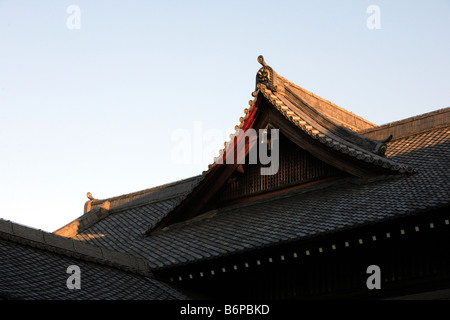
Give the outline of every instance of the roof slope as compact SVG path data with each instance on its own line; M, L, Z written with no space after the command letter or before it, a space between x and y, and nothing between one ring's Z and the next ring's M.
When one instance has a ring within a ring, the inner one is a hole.
M269 80L263 77L257 77L256 91L253 92L254 100L249 102L250 106L247 114L251 113L252 108L256 107L259 94L265 97L272 105L279 112L302 131L314 139L320 141L323 145L364 162L396 172L412 172L413 167L393 161L385 157L386 144L392 137L387 136L380 140L375 140L359 134L355 131L373 128L377 126L369 122L296 85L279 75L264 62L264 58L261 55L258 59L263 66L257 74L264 73L264 68L269 68ZM240 127L244 126L248 117L243 117Z
M54 233L66 237L72 237L82 233L86 236L82 239L88 239L90 233L96 238L101 238L100 242L104 247L108 247L109 237L105 237L101 234L114 234L118 237L116 241L123 237L128 241L140 236L149 227L155 226L166 214L172 210L191 189L199 179L199 175L191 178L160 186L142 191L102 200L92 200L87 202L85 208L90 208L85 214L55 231Z
M134 299L186 299L186 297L169 286L153 278L146 261L128 255L110 251L74 240L30 228L0 219L0 298L12 299L41 300L47 299L58 300L67 299L74 300L97 299L107 300ZM68 290L66 283L71 274L67 274L67 268L72 265L79 266L81 273L81 290Z
M327 100L293 83L280 75L276 75L286 88L294 93L310 106L319 112L326 115L330 120L351 130L357 132L361 130L367 130L378 127L377 125Z
M97 222L86 228L80 230L72 236L75 239L86 241L105 248L122 252L128 252L138 254L130 244L142 238L143 234L148 228L152 228L181 200L181 196L178 197L150 203L142 206L133 207L126 210L106 212L105 217ZM99 213L96 211L91 214Z
M141 255L150 260L152 267L164 267L206 259L216 256L225 255L277 244L281 242L299 240L315 235L324 234L379 221L450 205L450 128L444 128L402 139L392 142L390 154L394 159L405 160L415 165L418 172L412 175L383 179L371 182L350 179L336 187L332 185L319 191L303 192L264 201L226 208L206 215L201 219L171 226L166 229L151 234L139 244L142 251ZM154 252L165 252L155 259Z
M252 94L254 99L249 101L250 107L244 110L245 116L240 118L240 125L235 127L236 131L225 144L225 148L219 151L219 155L203 174L192 188L173 210L163 218L156 228L158 230L172 223L198 215L213 197L226 182L238 165L233 160L231 165L227 163L227 157L234 158L235 152L248 153L245 148L246 134L247 129L259 129L270 126L279 129L293 142L316 158L351 175L365 178L382 174L412 173L414 169L411 165L393 160L386 156L387 144L394 136L391 135L381 140L369 138L349 129L351 127L361 130L374 128L373 124L321 98L281 77L269 66L265 62L263 57L259 55L258 60L263 66L258 72L256 79L256 89ZM147 233L153 232L153 228L148 228Z
M278 244L282 242L300 240L315 235L319 235L415 213L450 205L450 190L449 186L450 172L450 127L425 132L389 142L388 156L400 161L406 161L414 165L417 172L411 175L383 176L373 181L364 179L352 178L316 187L304 189L261 200L229 207L210 212L189 221L175 224L147 236L132 239L128 242L119 241L116 234L120 232L120 225L114 234L110 234L109 247L122 252L130 251L148 260L152 268L165 268ZM91 238L91 241L99 245L102 238ZM76 237L88 240L87 234L81 233Z
M159 231L153 231L156 224L181 205L221 164L219 160L229 145L224 148L211 166L201 175L183 183L184 190L171 193L171 197L157 199L133 208L133 202L125 209L98 210L91 215L96 218L91 221L88 213L83 219L90 222L69 236L107 248L123 252L131 252L148 260L152 268L164 268L277 244L286 241L298 241L313 235L319 235L424 211L450 205L450 190L448 182L450 177L450 108L379 127L321 98L277 75L261 58L262 67L258 73L256 90L250 105L236 130L249 128L262 101L266 102L308 139L347 158L376 169L381 167L376 179L348 178L331 183L290 192L264 199L212 211L187 221L174 224ZM385 138L393 133L402 133L390 139ZM389 173L411 173L390 175Z
M256 91L252 94L255 98L249 102L250 107L244 110L245 116L240 118L241 124L235 127L237 131L248 126L251 114L255 112L262 99L266 99L272 106L297 127L299 131L306 133L311 139L319 141L327 148L339 151L342 155L356 159L365 164L369 163L376 167L382 168L394 172L411 172L413 167L395 162L383 156L387 146L383 141L367 138L348 129L367 130L373 129L376 125L294 84L276 73L261 56L257 59L264 66L258 71ZM109 243L110 235L115 234L119 241L128 241L140 236L142 232L147 232L152 230L183 202L210 175L230 144L229 142L226 148L219 151L219 157L215 158L215 162L201 175L181 181L113 198L101 200L94 199L86 203L84 215L54 232L70 238L82 233L85 240L91 233L101 245L112 248L115 244ZM120 227L120 231L116 231L116 225Z

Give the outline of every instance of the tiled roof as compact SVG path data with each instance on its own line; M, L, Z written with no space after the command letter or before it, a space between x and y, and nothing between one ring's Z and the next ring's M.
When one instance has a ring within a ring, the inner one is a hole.
M154 231L156 226L187 199L214 171L219 158L201 175L178 182L104 200L91 199L86 203L84 215L51 234L6 221L0 219L0 298L27 299L186 299L184 295L154 278L151 271L184 265L295 241L301 241L408 215L425 214L431 210L450 206L450 133L449 108L443 110L379 127L321 98L277 75L261 58L262 67L258 73L254 97L236 129L246 129L262 100L281 115L310 141L314 140L321 150L334 150L344 158L376 168L383 168L374 179L348 177L233 205L204 213L194 218ZM78 265L82 272L82 290L70 290L66 287L67 269L71 265ZM393 140L385 139L387 135L395 133Z
M74 300L99 299L105 300L134 299L186 299L186 297L169 286L153 278L148 266L148 262L142 259L93 246L80 241L65 238L0 219L0 298L17 299L61 300L66 299ZM69 290L66 283L71 274L67 272L67 267L77 265L80 269L81 288Z
M259 90L255 92L256 96L260 91L268 101L269 100L276 109L290 121L303 131L314 139L319 141L326 146L333 149L362 161L369 163L373 163L374 165L402 173L414 171L411 166L397 162L376 153L375 150L368 150L354 143L340 137L336 134L330 131L325 128L321 128L312 118L308 119L299 111L300 109L295 106L287 99L281 95L272 92L261 85Z
M255 98L249 102L250 107L244 110L245 116L240 118L240 125L235 126L235 133L230 135L230 140L224 144L225 148L219 151L219 156L215 158L213 163L208 166L208 170L203 172L191 189L179 202L172 212L167 215L157 227L159 229L167 224L179 211L184 210L183 205L189 204L191 194L202 193L207 189L208 180L214 179L215 170L221 167L226 161L227 154L233 155L236 141L243 140L244 132L253 126L260 105L263 100L268 102L273 109L278 111L286 120L298 128L298 132L303 132L309 138L302 138L303 141L310 140L318 141L327 152L317 151L317 144L305 143L315 150L315 156L325 162L332 162L341 157L345 163L351 160L366 168L361 171L353 164L341 169L359 177L368 176L368 171L378 175L382 172L397 173L412 173L415 169L407 163L402 163L385 156L387 148L387 142L393 139L392 135L381 140L377 140L369 138L349 129L368 130L375 127L375 125L325 100L281 77L269 66L265 62L261 55L257 60L264 66L257 72L256 89L251 95ZM151 232L153 228L149 228L146 233ZM335 151L341 154L336 155Z
M158 201L125 210L109 212L104 218L91 226L79 232L74 238L79 240L88 241L96 245L121 252L134 252L133 247L129 244L140 239L148 228L153 228L180 200L181 196L177 197Z
M358 133L373 139L380 139L390 134L392 134L396 139L409 136L413 133L420 133L428 131L432 129L444 128L449 126L450 112L450 107L441 109L401 120L385 124L374 128L370 128L359 130Z
M450 172L450 128L446 127L395 140L389 143L387 156L394 160L413 164L417 171L411 175L385 176L370 181L357 178L351 178L312 188L286 193L275 197L233 206L210 212L191 220L173 225L144 237L126 239L118 223L105 238L109 238L109 248L124 252L130 251L148 260L152 268L165 268L273 245L288 241L296 241L319 235L367 224L450 205L450 190L449 186ZM100 245L100 238L93 237L91 241ZM77 237L86 237L84 232ZM106 233L99 228L97 232Z
M256 89L254 94L256 97L256 93L261 87L261 83L268 89L282 94L287 86L291 90L295 91L298 96L310 106L321 113L332 119L332 121L352 130L352 131L356 131L378 127L377 125L321 97L295 84L283 77L279 75L269 66L265 63L263 55L258 57L258 62L262 64L262 68L258 71L256 81ZM266 74L267 80L264 76L261 77L262 74ZM250 105L254 102L250 101Z
M270 68L270 78L274 81L267 81L257 80L256 90L252 94L254 99L249 102L250 107L244 110L245 116L240 118L240 125L236 126L236 134L231 136L230 141L226 143L224 149L220 150L219 155L209 167L209 170L216 165L231 144L233 145L235 135L246 126L246 122L256 107L260 94L288 120L313 139L320 141L323 145L356 159L394 172L407 173L413 172L413 167L407 164L394 161L384 156L386 151L386 145L384 140L374 140L361 135L349 128L360 130L374 128L375 125L367 121L296 85L279 75L265 64L264 60L261 55L258 60L263 63L263 68ZM347 120L343 121L338 118L343 118L344 112Z
M83 232L84 236L83 239L89 238L89 234L97 234L96 238L105 246L108 247L107 240L98 234L115 232L115 226L120 226L119 238L121 234L128 239L137 237L149 227L155 226L183 198L199 180L199 175L191 178L138 192L108 199L88 201L91 209L82 216L54 232L56 234L68 237L73 237Z
M320 235L432 209L450 205L450 190L448 182L450 177L450 123L447 109L437 112L379 127L323 99L277 75L265 62L258 74L254 97L236 129L245 129L262 98L310 139L320 143L323 147L338 151L343 156L395 174L378 176L374 179L348 178L259 200L211 211L188 221L177 223L158 231L153 231L155 226L194 192L217 166L217 160L201 175L183 183L184 188L170 193L170 197L141 201L137 206L134 198L124 207L118 206L110 210L99 209L80 218L84 225L69 236L113 250L132 253L148 260L152 268L165 268L255 249L287 241L299 241L313 235ZM384 139L391 131L402 134L389 141Z

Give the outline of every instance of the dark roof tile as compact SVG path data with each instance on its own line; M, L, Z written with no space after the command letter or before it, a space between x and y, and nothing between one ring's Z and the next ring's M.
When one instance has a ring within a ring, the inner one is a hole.
M0 285L0 298L15 299L64 300L62 299L81 300L100 299L104 300L137 299L187 299L184 295L165 284L152 278L146 261L127 254L122 254L69 239L6 221L0 219ZM81 290L70 290L66 284L71 274L67 274L68 267L74 265L79 266L81 274Z
M242 206L235 206L218 210L217 214L208 219L201 219L171 226L165 230L156 232L141 240L141 246L147 248L158 246L167 238L171 240L167 248L173 255L179 250L176 243L183 243L183 252L186 241L189 245L191 235L196 234L195 246L190 246L191 254L196 252L205 259L208 257L201 252L208 248L218 251L222 254L230 254L287 241L298 240L307 236L322 234L353 226L371 223L421 210L439 207L450 203L450 190L449 186L450 166L448 159L450 155L450 130L445 128L394 141L390 145L390 154L393 158L402 157L408 160L414 159L418 166L417 174L398 177L387 177L368 182L357 179L351 179L338 188L332 187L324 189L320 192L300 193L292 192L290 197L266 199ZM397 157L395 150L403 150ZM409 147L405 151L405 142ZM145 256L145 250L141 253Z

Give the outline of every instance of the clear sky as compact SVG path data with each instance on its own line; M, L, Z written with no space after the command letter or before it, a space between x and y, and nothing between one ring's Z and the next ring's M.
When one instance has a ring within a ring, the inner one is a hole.
M263 54L267 63L282 76L330 101L379 125L450 106L450 0L412 1L334 1L194 1L86 1L78 0L0 1L0 217L51 232L82 215L87 191L101 199L137 191L199 174L211 163L248 105L255 83L258 55ZM181 145L185 147L183 162L176 155ZM367 10L373 4L378 10Z

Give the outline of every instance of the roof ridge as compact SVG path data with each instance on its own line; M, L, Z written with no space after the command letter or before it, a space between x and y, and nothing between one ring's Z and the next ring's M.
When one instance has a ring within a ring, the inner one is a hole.
M139 208L147 205L156 203L167 200L173 199L184 196L189 191L185 191L183 192L177 193L172 195L163 197L161 198L153 199L147 202L137 203L138 204L130 203L130 205L129 205L121 207L113 208L109 210L109 214L122 213L120 212L128 210L130 209Z
M336 140L334 133L330 134L329 132L321 132L295 114L294 110L290 110L289 106L286 105L284 96L281 98L263 85L261 85L256 92L262 94L273 106L277 110L289 121L299 128L314 139L329 147L355 158L395 172L405 173L405 172L409 173L413 172L413 168L410 166L398 163L383 156L386 146L384 141L378 141L368 138L369 139L377 143L376 149L380 150L384 149L380 154L373 150L368 150L353 141L349 141L344 137L335 136L340 140ZM354 134L363 137L361 134L350 130ZM287 99L287 102L295 106L292 102ZM308 105L306 101L301 101L307 105Z
M198 175L193 177L181 180L141 191L142 192L129 193L130 197L143 194L141 195L143 196L124 202L117 201L115 204L114 199L118 199L122 196L101 200L93 200L87 201L85 205L84 214L54 231L54 233L66 237L71 237L75 235L96 223L111 214L134 208L136 208L150 204L175 198L184 196L190 189L184 190L179 190L184 184L195 183L202 175ZM168 193L164 193L164 190L171 187L176 188Z
M147 260L129 254L111 250L85 243L83 241L65 237L30 227L0 218L0 239L4 239L10 241L21 244L28 245L44 250L91 262L97 263L110 266L119 269L146 276L153 276Z
M265 62L263 57L259 55L258 60L263 66L257 73L256 89L252 94L254 100L249 102L251 106L246 113L246 117L242 118L240 127L242 127L250 112L251 108L255 105L258 95L262 94L267 101L288 120L312 138L333 149L357 159L394 172L407 173L414 171L412 167L407 165L398 163L385 157L387 147L386 143L393 137L386 138L386 135L380 139L373 139L362 135L350 128L349 119L330 119L329 115L340 117L340 114L327 113L323 106L319 105L313 101L293 90L292 82L280 76L270 67ZM296 85L293 88L299 88L317 99L320 97ZM354 129L359 128L355 119ZM348 116L348 111L339 107L340 109L345 110ZM355 114L350 113L354 119Z
M303 99L292 92L293 96L304 104L312 111L319 115L334 125L343 127L338 130L350 132L351 137L342 137L338 134L332 133L338 140L332 137L330 139L329 134L315 128L298 116L286 103L296 106L286 95L284 88L280 88L280 79L283 86L287 83L289 85L302 90L312 96L328 103L344 111L349 114L369 123L374 126L376 125L357 115L334 104L295 84L283 77L279 75L270 67L265 62L263 57L259 55L258 60L263 66L258 72L255 91L252 92L253 100L248 101L250 107L244 109L244 116L239 118L240 124L235 126L235 133L230 134L230 140L224 143L225 148L219 150L219 155L214 158L214 162L208 165L208 170L202 173L203 177L208 174L221 158L237 136L240 131L245 125L250 116L254 111L259 93L270 102L275 109L291 122L314 139L319 141L328 146L349 155L365 161L393 171L406 172L412 172L413 168L406 165L398 164L391 160L384 157L386 136L379 140L372 139L359 133L359 131L353 130L342 125L340 120L327 114L323 114L308 102ZM373 147L373 150L368 150L368 146ZM354 142L356 135L359 140ZM347 146L347 142L351 144L351 147ZM317 123L321 126L324 124Z
M309 95L319 100L324 102L337 109L343 112L353 116L366 123L373 126L374 127L378 127L378 125L342 107L308 90L296 84L289 80L284 77L277 74L277 77L283 81L283 82L288 84L288 85L300 90ZM331 116L330 116L328 117L335 118Z
M391 132L394 140L426 132L432 130L450 126L450 107L447 107L436 110L411 117L387 123L378 127L366 129L358 131L359 134L372 138L377 138L386 135L386 132Z
M179 180L156 186L146 189L139 191L129 193L118 196L102 199L95 199L90 201L94 201L94 205L97 202L113 201L115 200L126 199L135 196L143 195L168 188L179 185L184 183L188 183L192 181L194 181L199 178L200 174L195 176L184 179Z

